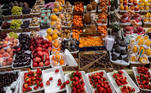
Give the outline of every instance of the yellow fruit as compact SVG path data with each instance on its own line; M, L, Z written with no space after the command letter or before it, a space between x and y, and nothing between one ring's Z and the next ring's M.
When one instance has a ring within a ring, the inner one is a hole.
M151 54L151 49L147 49L146 51L148 56L150 56Z
M55 15L51 15L51 21L56 21L58 17Z
M63 65L64 65L64 60L62 60L64 59L60 60L60 64Z
M52 41L52 37L50 36L49 36L46 38L50 41Z
M137 53L138 49L137 46L134 46L133 48L133 52L136 53Z
M143 38L138 41L138 45L142 45L144 43L144 39Z
M52 40L54 40L58 38L58 36L55 32L52 36Z
M148 19L144 19L144 22L148 22Z
M54 12L56 13L59 12L57 8L54 8L53 11Z
M52 26L56 24L56 22L55 21L51 21L50 25Z
M131 56L131 60L132 62L136 62L136 57L135 56Z
M138 37L137 35L136 41L142 38L142 36L140 34Z
M145 42L145 45L149 47L151 44L151 42L148 38Z
M54 7L58 7L59 5L59 3L58 2L54 2Z
M52 29L50 28L47 29L47 34L51 34L52 33Z
M149 38L146 34L144 37L145 40L148 40Z
M58 30L56 29L54 29L53 33L58 33Z
M63 7L59 6L58 9L60 13L63 9Z

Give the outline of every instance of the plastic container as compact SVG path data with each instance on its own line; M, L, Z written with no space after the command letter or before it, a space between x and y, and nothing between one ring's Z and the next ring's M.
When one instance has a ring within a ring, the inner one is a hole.
M110 82L108 77L107 76L107 72L106 74L105 70L98 70L100 71L91 72L86 74L86 80L88 83L89 88L91 89L91 93L95 93L95 90L97 90L93 88L89 81L89 77L88 76L93 74L96 73L103 72L104 73L103 76L104 77L108 80L105 81L108 81L110 86L112 90L112 93L116 93L115 90L112 85L111 82Z
M65 82L64 73L61 67L53 67L55 68L44 70L41 72L44 74L42 74L44 86L44 92L47 93L55 93L60 92L65 90L65 88L61 89L59 89L61 88L57 86L58 82L58 79L61 79L62 83ZM50 81L50 85L46 85L47 79L48 81L51 76L53 79L54 80ZM57 69L59 69L59 72L57 73L55 73L56 68Z
M127 79L128 84L125 85L128 85L133 88L135 88L135 93L139 93L140 90L139 89L134 82L130 77L125 70L121 70L124 72L123 74ZM115 80L112 75L115 73L113 72L109 72L111 73L107 73L107 75L109 78L109 79L117 93L122 93L119 86L116 84ZM116 70L115 72L117 72Z

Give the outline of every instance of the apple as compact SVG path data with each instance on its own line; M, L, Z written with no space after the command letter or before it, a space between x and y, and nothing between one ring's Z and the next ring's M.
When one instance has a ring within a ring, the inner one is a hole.
M43 62L40 62L39 65L41 67L43 67L44 63L43 65Z
M37 47L36 49L37 51L41 51L44 50L40 47Z
M36 62L40 62L41 60L41 58L39 57L35 57L34 60Z
M43 56L43 52L42 51L38 51L38 55L41 56Z
M35 62L33 62L33 67L38 67L38 64Z

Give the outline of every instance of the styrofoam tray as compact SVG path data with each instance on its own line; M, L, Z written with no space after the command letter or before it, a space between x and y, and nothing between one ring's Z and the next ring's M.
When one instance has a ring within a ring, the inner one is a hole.
M19 93L23 93L22 89L23 90L23 83L24 83L24 74L29 71L23 71L23 72L21 72L21 74L20 74L20 86L19 86ZM32 89L33 89L32 91L29 92L26 92L26 93L36 93L36 92L41 91L44 89L39 87L37 90L34 90L34 87L35 85L31 86ZM32 70L32 71L36 71L36 70ZM42 77L42 76L41 76ZM43 79L43 78L42 78Z
M82 73L82 77L84 81L85 85L84 87L86 91L86 93L91 93L90 88L89 90L88 84L86 80L85 73L84 71L79 71ZM66 84L66 93L71 93L71 88L69 83L67 86ZM70 74L74 72L72 72L65 75L65 81L69 80L70 82L69 76L72 75Z
M144 91L148 91L151 92L151 90L147 89L144 89L140 88L136 78L137 75L139 75L137 71L137 67L133 67L132 69L135 77L135 79L139 88ZM149 69L150 74L151 74L151 70Z
M122 60L118 60L114 61L112 59L111 53L109 52L110 57L110 61L115 64L119 65L126 66L130 65L130 62L126 62Z
M107 72L106 74L105 70L98 70L100 71L91 72L86 74L86 80L88 83L89 88L90 88L92 93L96 93L95 92L96 89L93 88L89 81L89 77L87 76L94 74L94 73L103 72L103 74L104 72L103 77L105 77L109 83L110 86L112 90L112 93L116 93L114 88L113 87L113 86L109 80L108 76L107 78Z
M0 74L11 73L19 72L18 73L18 79L11 84L9 84L11 85L4 88L4 89L8 90L10 93L9 89L10 89L15 86L16 88L15 87L15 92L13 93L18 93L19 86L20 80L20 70L16 70L12 71L0 72ZM7 92L6 91L6 93L7 93Z
M64 73L61 67L55 67L55 68L44 70L41 72L44 74L42 74L44 86L44 89L45 93L55 93L60 92L65 90L65 88L61 89L59 89L61 88L57 86L58 82L58 79L61 79L62 83L65 82ZM46 85L47 79L48 81L50 77L53 77L53 79L54 80L50 81L50 85ZM59 72L57 73L55 73L56 68L57 69L59 69Z
M121 70L124 72L123 74L127 79L128 84L126 85L132 86L130 87L135 88L135 93L139 93L140 90L139 89L134 82L130 77L125 70ZM109 79L117 93L122 93L120 89L122 87L120 87L116 84L115 80L112 75L115 73L113 72L109 72L111 73L107 73L107 75L109 78ZM117 72L116 70L115 72Z

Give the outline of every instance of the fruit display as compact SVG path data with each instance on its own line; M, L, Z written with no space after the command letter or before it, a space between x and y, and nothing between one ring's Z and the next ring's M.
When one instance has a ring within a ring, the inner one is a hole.
M84 7L83 2L76 2L75 1L74 6L73 12L78 13L83 13L84 11Z
M0 35L0 40L5 39L7 35L5 32L1 32Z
M59 66L65 66L66 64L64 60L64 55L61 53L57 51L51 56L51 61L52 61L51 65L52 67Z
M62 24L61 23L61 19L59 18L60 17L55 14L52 14L50 17L51 21L50 24L51 28L54 28L58 30L61 30Z
M135 24L143 24L141 23L141 19L142 19L140 14L136 13L132 14L132 15L129 13L124 13L122 16L121 20L119 21L123 24L131 25L130 24L131 20L133 20L137 23Z
M67 0L63 8L63 11L66 12L70 13L73 12L71 3L68 1Z
M102 37L106 37L107 35L107 26L103 25L102 26L98 26L97 29L98 32L102 34L101 35Z
M150 51L150 45L151 43L149 38L146 34L145 36L138 35L136 38L136 39L130 41L129 48L128 49L131 54L130 56L130 60L131 64L148 64L149 63L148 58L149 56L150 58L150 53L151 49Z
M80 72L78 71L74 72L73 72L69 74L66 76L66 80L69 80L70 83L67 85L67 92L74 93L75 92L80 93L78 92L84 93L88 93L89 92L88 87L86 84L86 82L84 78L84 76L85 72L81 71Z
M48 52L50 52L52 47L52 43L46 40L45 40L41 37L33 37L30 42L31 44L30 49L32 52L33 59L32 66L33 67L41 67L50 66L50 60L49 55L50 53Z
M121 11L125 10L129 10L128 4L128 0L120 0L120 10L123 10Z
M17 82L19 75L19 71L10 71L8 72L0 72L0 78L1 78L0 82L1 82L0 88L0 92L3 93L10 92L15 93L16 92L18 87L17 88L18 84L18 80ZM14 85L11 84L15 83L14 84Z
M109 0L99 0L99 2L100 2L98 7L100 11L105 12L109 11L108 10Z
M87 73L86 77L87 77L88 80L87 81L89 82L89 86L92 92L93 93L97 93L97 92L101 93L99 92L113 93L112 91L114 90L110 83L108 79L105 71L96 71L98 72Z
M151 14L150 12L148 12L143 16L143 20L144 24L150 24L151 20L150 22Z
M27 20L23 21L23 24L21 24L21 28L28 28L30 24L30 20Z
M96 37L90 36L86 37L80 37L80 41L78 42L80 42L79 46L80 48L85 47L92 47L99 46L103 46L104 43L103 42L102 38L99 36L94 36Z
M71 32L72 31L68 28L63 28L60 33L60 37L64 39L64 38L68 38L66 39L70 38Z
M2 29L9 29L10 27L10 23L6 22L3 22L1 26Z
M109 79L111 83L112 83L114 88L116 91L116 92L121 93L135 93L141 91L139 89L131 79L127 73L127 72L123 70L121 70L117 71L108 73Z
M48 28L46 32L47 32L47 35L45 36L48 41L50 41L58 39L59 36L58 35L59 33L57 29L54 29L54 30L50 28Z
M19 47L22 48L20 49L24 51L25 49L25 51L30 49L30 36L27 34L20 34L18 38L19 40Z
M128 26L124 27L125 36L128 35L135 33L136 34L141 35L145 33L144 31L145 31L143 27L139 26L135 27L131 26Z
M73 26L78 27L83 27L83 16L81 15L73 15Z
M100 24L107 25L107 18L108 14L104 12L98 14L98 18L97 23Z
M30 26L33 27L41 26L40 25L40 23L38 18L36 17L32 18L32 19L30 23Z
M36 5L34 5L33 8L32 8L30 13L33 14L40 14L41 11L40 6Z
M55 3L54 1L54 6L52 10L53 13L59 13L63 11L63 7L60 2L56 1Z
M72 29L72 38L73 38L77 40L79 40L80 34L81 33L84 31L80 29Z
M115 41L112 49L110 53L110 56L111 60L110 58L111 62L112 62L116 64L118 64L125 65L125 66L129 65L129 59L128 55L129 57L128 52L126 42L119 37L115 37Z
M15 47L18 45L18 40L14 38L7 36L5 39L5 41L1 41L1 43L0 41L1 45L0 54L1 52L0 57L0 65L1 63L0 67L4 68L2 67L8 67L12 65L14 54L15 51L14 48Z
M68 40L63 40L61 43L61 48L64 52L65 49L67 49L71 52L74 52L79 50L79 41L78 41L75 39L66 39Z
M10 24L10 29L19 29L21 27L22 21L20 20L12 20Z
M14 15L21 15L22 13L22 7L14 6L13 7L11 11L13 16Z
M36 91L41 90L43 89L42 74L42 73L41 69L33 70L27 69L29 70L21 73L21 78L22 82L20 84L20 88L19 92L21 93L32 92Z
M56 0L59 4L60 5L62 6L65 5L65 0Z
M61 20L62 27L71 27L72 23L72 15L69 13L62 13L64 14L59 14L59 16Z
M135 78L139 87L141 87L139 88L146 91L150 91L151 90L151 86L150 88L151 85L150 82L151 78L150 75L151 77L150 73L150 69L149 69L145 67L133 67L133 71L135 75Z
M61 67L57 67L55 68L49 69L42 71L43 75L41 76L43 76L44 88L45 93L54 92L60 92L66 89L65 88L65 87L68 82L66 84L63 71Z
M148 12L150 8L150 2L147 1L149 0L144 1L146 0L139 0L139 8L141 11L142 12Z

